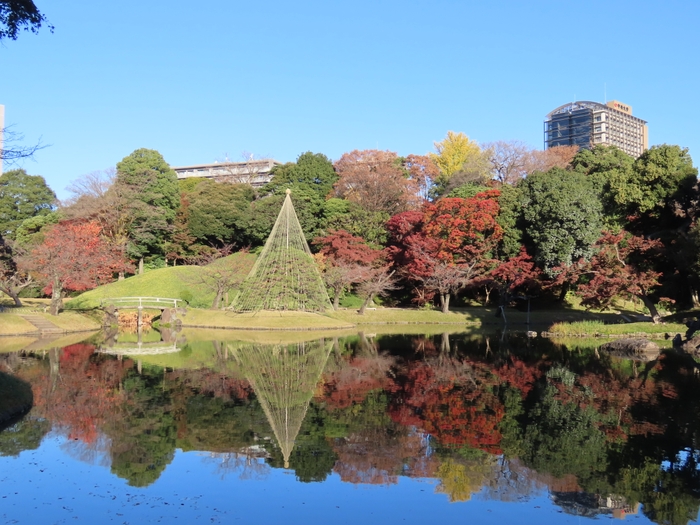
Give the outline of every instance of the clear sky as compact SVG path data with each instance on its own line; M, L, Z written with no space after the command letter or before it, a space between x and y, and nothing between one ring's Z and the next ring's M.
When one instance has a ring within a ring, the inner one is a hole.
M700 70L700 2L689 0L574 1L562 0L460 0L248 1L121 0L117 2L34 0L56 30L53 34L43 28L38 36L26 32L0 47L0 104L5 105L5 123L24 134L27 145L40 139L49 146L21 165L31 174L41 174L62 198L70 181L92 171L107 169L139 147L156 149L174 166L240 159L244 151L289 162L305 151L320 152L335 160L352 149L378 148L403 154L427 152L452 129L480 142L517 139L542 149L544 116L553 109L572 100L618 100L632 106L634 115L648 121L650 144L676 144L687 147L700 165L700 107L697 98Z

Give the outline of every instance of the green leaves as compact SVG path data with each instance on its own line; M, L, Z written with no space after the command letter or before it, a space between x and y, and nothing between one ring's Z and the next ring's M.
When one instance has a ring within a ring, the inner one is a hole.
M7 238L14 239L18 228L24 220L36 216L49 214L53 210L57 195L48 187L44 178L37 175L28 175L25 170L19 169L6 172L0 175L0 235Z
M582 174L555 168L546 173L534 173L520 183L519 187L523 192L521 201L525 235L530 238L535 249L535 260L544 271L551 276L555 267L562 264L569 265L581 258L588 259L593 253L593 245L600 236L602 221L602 205L592 180Z

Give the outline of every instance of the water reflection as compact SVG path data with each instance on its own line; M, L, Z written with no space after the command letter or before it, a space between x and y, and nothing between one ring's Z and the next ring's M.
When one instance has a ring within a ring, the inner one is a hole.
M518 334L445 333L434 336L357 334L349 336L270 344L224 339L206 341L177 334L170 340L178 352L143 353L153 335L137 334L136 341L108 340L1 356L3 367L32 385L35 406L30 415L0 434L0 455L14 455L37 447L50 428L66 437L64 449L73 457L92 464L103 465L135 487L149 487L163 474L179 451L201 451L223 477L234 474L255 480L278 468L290 469L300 482L321 482L331 476L352 484L396 485L401 478L435 479L436 492L452 503L478 498L519 503L546 490L563 512L588 517L607 514L617 517L640 512L656 523L684 524L697 518L700 495L698 436L700 400L697 364L691 357L667 350L646 363L596 351L594 344L559 344ZM139 350L137 357L130 357L127 345Z

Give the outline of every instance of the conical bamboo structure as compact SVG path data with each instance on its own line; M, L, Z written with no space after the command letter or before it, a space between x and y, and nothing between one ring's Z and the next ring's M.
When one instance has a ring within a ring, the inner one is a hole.
M251 344L231 349L244 375L251 385L267 417L280 447L285 463L285 468L289 468L289 460L297 436L310 402L327 361L332 347L332 340L320 340L286 345L273 345Z
M293 206L288 189L285 200L271 232L261 253L243 284L240 293L233 303L232 309L239 312L254 312L262 310L282 310L320 312L332 309L329 297L319 271L312 256Z

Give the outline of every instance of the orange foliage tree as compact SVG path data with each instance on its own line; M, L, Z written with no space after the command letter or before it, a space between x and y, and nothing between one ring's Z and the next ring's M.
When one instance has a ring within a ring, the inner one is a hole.
M78 291L87 290L111 281L115 273L132 269L130 262L126 261L119 247L109 243L101 236L101 228L96 222L74 221L64 221L50 227L46 232L42 243L32 248L20 262L21 266L33 275L46 286L45 291L51 293L50 313L56 316L62 307L65 290Z

